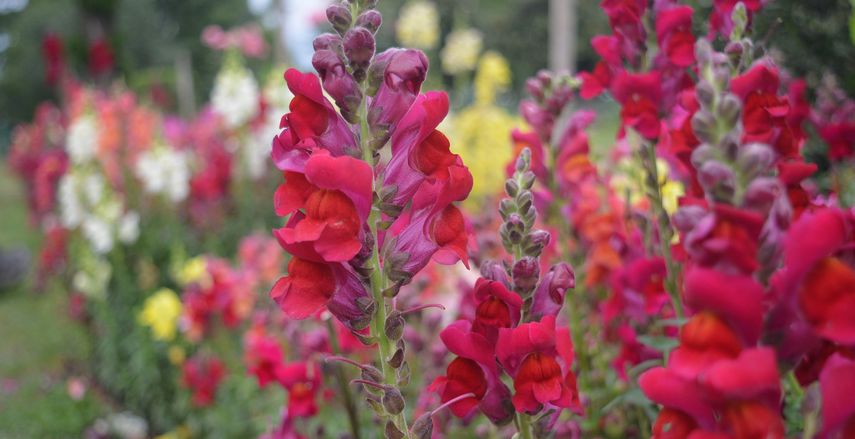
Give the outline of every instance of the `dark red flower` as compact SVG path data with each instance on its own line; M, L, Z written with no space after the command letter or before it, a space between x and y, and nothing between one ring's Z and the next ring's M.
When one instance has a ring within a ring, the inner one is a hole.
M466 418L474 411L487 392L488 385L486 377L480 365L474 361L463 357L458 357L448 364L445 376L437 378L431 386L439 393L443 404L461 395L473 393L473 397L465 398L450 405L451 413L460 418Z
M689 67L695 62L694 54L695 38L691 31L693 9L688 6L676 6L659 11L656 20L656 30L657 38L660 48L666 56L669 62L678 67Z
M526 323L512 329L506 328L500 329L496 347L496 357L505 370L513 378L515 392L512 400L516 410L532 414L538 412L546 406L560 409L567 408L577 411L581 410L575 375L571 369L574 354L568 328L555 329L555 316L546 316L539 322Z
M316 397L322 385L322 380L320 367L316 364L305 362L295 362L287 364L281 366L278 371L278 380L288 392L288 399L287 406L289 415L299 418L304 417L310 417L314 415L318 412Z
M787 97L779 97L777 93L780 82L778 70L763 63L758 63L747 72L731 80L731 90L743 100L742 119L744 132L743 137L743 142L758 142L770 145L782 156L792 156L797 155L801 140L796 138L788 121L790 107Z
M222 362L213 357L208 357L196 356L185 361L182 367L182 378L184 385L190 389L192 393L192 401L194 405L201 407L209 406L214 401L219 383L225 377L226 371L225 367Z
M855 360L835 353L827 362L820 376L820 388L822 395L822 429L824 437L846 439L855 437L855 400L852 396L855 392Z
M500 328L508 328L516 326L519 322L522 305L522 300L519 295L510 291L501 282L479 278L476 282L474 293L475 299L478 304L475 311L475 317L473 323L473 330L483 335L494 345Z
M656 139L659 135L661 123L659 117L659 106L661 99L661 78L659 73L655 71L648 73L634 73L622 72L617 76L612 85L612 95L622 104L621 117L623 126L631 128L647 139Z

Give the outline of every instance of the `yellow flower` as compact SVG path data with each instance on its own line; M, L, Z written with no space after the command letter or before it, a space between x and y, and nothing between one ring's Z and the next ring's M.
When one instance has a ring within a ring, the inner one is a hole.
M484 198L500 192L506 178L505 167L512 155L510 136L511 131L518 123L516 118L500 107L475 105L462 109L453 119L453 128L450 133L453 151L460 155L473 176L474 186L466 204L475 208Z
M628 197L628 204L634 205L645 199L645 173L635 160L625 157L617 165L618 173L610 179L612 186L617 194L623 197ZM661 195L664 208L669 215L673 215L678 207L678 200L684 193L684 188L681 182L668 178L669 170L668 164L663 159L657 159L656 163Z
M170 362L174 365L178 366L184 363L186 356L185 350L180 346L174 345L170 346L167 352L167 356Z
M137 317L140 323L151 328L154 338L158 340L168 341L174 339L178 321L182 311L182 305L176 293L170 289L166 288L162 288L147 298L143 305L143 309Z
M509 65L506 59L500 54L494 51L487 51L481 56L474 82L475 94L475 101L479 104L491 104L495 102L496 95L500 92L505 90L509 86L511 79L511 73Z
M445 46L441 51L440 55L442 63L442 67L445 72L452 75L456 75L470 71L474 69L478 60L482 47L482 37L481 33L474 29L455 30L448 34Z
M435 48L439 39L439 15L436 7L434 3L427 1L414 1L404 5L401 9L398 20L396 24L396 31L397 39L403 46L427 50Z
M154 439L189 439L191 436L190 431L188 427L183 425L177 427L171 431L155 437Z
M208 282L207 264L205 258L198 255L197 257L187 260L182 267L179 268L176 274L176 279L181 286L182 286L197 282L204 283Z

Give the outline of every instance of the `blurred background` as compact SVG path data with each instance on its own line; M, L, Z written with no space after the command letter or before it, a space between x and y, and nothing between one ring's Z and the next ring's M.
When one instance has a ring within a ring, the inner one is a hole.
M32 214L33 194L27 180L29 162L14 154L14 144L26 141L30 132L14 129L35 119L43 102L76 112L63 83L69 77L84 87L111 95L133 95L133 108L142 108L191 131L216 101L217 77L235 63L248 70L262 89L284 90L283 71L288 66L311 71L312 38L329 30L324 13L326 0L0 0L0 290L0 438L76 437L105 421L129 430L132 438L140 418L124 414L127 408L151 421L150 431L166 431L177 424L173 415L189 408L161 405L175 395L151 391L169 377L150 372L156 363L166 371L172 351L120 326L112 329L113 345L130 343L124 360L133 361L130 372L117 370L95 382L86 378L105 341L78 324L80 307L61 282L39 286L32 269L46 239L45 219ZM543 68L573 72L592 69L598 59L588 43L594 35L609 32L606 19L595 0L380 0L379 7L385 21L376 37L378 50L396 46L419 47L430 57L431 69L423 89L448 90L453 105L448 127L453 147L473 170L476 196L490 196L481 191L501 189L502 174L497 169L511 153L510 131L521 123L515 115L527 79ZM833 78L851 96L855 90L855 52L850 35L853 16L850 0L775 0L756 17L756 40L795 77L805 76L811 86ZM187 257L206 252L221 256L234 255L240 238L252 231L268 232L275 223L269 205L270 179L263 182L253 175L246 185L236 178L239 193L218 218L234 218L235 230L196 230L193 220L198 211L193 207L176 230L156 236L160 241L189 236L180 250L142 240L134 247L140 255L170 255L139 259L131 274L144 273L149 262L165 273L179 251ZM616 130L616 108L607 97L578 105L596 107L600 116L590 132L594 158L605 159ZM266 421L240 427L244 412L229 413L225 410L207 415L219 421L198 419L199 424L227 425L235 431L220 431L225 438L264 431ZM216 38L233 29L248 29L262 37L261 46L242 47L240 57L218 44ZM128 389L109 388L111 380L132 382L140 392L140 399L116 399ZM252 143L265 161L270 139ZM234 395L256 391L253 386L234 382ZM710 9L712 0L685 1L700 10ZM142 305L142 295L123 305L135 313ZM255 403L275 407L282 394ZM169 139L169 122L162 133L141 133ZM276 409L253 407L252 413L276 413ZM228 132L237 143L248 141L234 130ZM17 180L11 168L25 177Z

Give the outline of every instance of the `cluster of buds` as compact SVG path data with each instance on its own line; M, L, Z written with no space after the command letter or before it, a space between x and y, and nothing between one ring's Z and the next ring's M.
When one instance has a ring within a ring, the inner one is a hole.
M545 70L540 70L537 75L526 80L526 90L533 99L520 102L520 112L524 118L534 129L542 140L546 141L552 136L555 123L574 95L575 90L579 84L578 80L567 74L558 74Z

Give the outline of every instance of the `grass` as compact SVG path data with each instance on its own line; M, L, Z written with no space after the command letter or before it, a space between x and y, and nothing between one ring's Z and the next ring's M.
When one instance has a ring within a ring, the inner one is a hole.
M71 398L66 389L67 379L84 371L87 366L86 356L89 351L89 341L82 327L67 316L67 298L64 288L54 287L42 294L33 294L28 283L12 290L0 292L0 330L3 340L0 344L0 438L58 438L79 437L84 429L105 411L106 406L90 391L79 402ZM35 252L41 237L38 231L28 226L27 214L23 190L4 164L0 162L0 206L4 206L0 219L0 248L24 246Z

